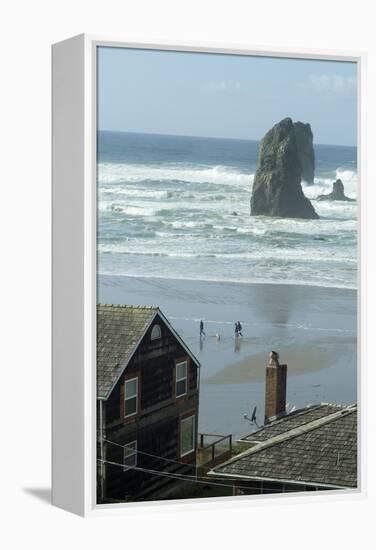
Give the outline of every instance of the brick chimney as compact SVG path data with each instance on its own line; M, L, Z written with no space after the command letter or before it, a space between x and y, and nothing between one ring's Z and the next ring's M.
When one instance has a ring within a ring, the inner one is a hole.
M287 364L281 365L279 362L279 358L278 353L272 351L269 356L269 363L266 368L265 408L265 421L266 423L285 414L286 410L286 391L287 369Z

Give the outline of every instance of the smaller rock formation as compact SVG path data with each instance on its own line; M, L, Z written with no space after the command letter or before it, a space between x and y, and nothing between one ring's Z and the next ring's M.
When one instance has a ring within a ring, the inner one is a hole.
M258 163L253 185L251 200L251 215L259 215L295 218L315 219L319 217L308 198L304 195L301 184L301 169L294 126L291 118L285 118L268 131L261 142Z
M344 187L343 183L341 179L337 179L333 184L333 189L331 193L327 194L319 195L317 198L318 201L322 201L326 200L331 201L340 201L355 202L355 199L350 198L344 195Z
M310 124L298 121L294 123L295 132L298 151L302 172L302 178L307 184L312 185L314 182L315 160L315 156L313 144L313 135Z

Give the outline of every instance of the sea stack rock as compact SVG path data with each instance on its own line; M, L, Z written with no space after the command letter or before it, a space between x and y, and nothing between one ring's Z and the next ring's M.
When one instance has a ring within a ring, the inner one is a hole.
M340 201L355 202L355 199L352 199L344 195L344 187L343 183L341 179L337 179L333 184L333 189L331 193L325 195L318 195L317 200L321 201L325 200L334 201Z
M302 171L302 178L307 184L312 185L314 182L315 160L315 155L313 145L313 134L309 123L303 123L298 121L294 123L295 132L299 157Z
M301 167L294 125L291 118L285 118L268 131L261 142L257 169L254 180L251 201L251 215L261 215L292 218L316 219L319 217L315 211L310 201L305 197L301 185Z

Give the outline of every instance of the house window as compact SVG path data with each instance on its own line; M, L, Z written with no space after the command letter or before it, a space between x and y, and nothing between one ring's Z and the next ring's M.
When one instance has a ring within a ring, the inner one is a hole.
M187 394L187 361L185 361L176 364L176 397L179 397Z
M128 470L130 468L137 466L137 441L134 441L124 446L123 463L124 467L124 471Z
M162 336L162 334L161 327L157 324L153 326L151 333L151 340L156 340L161 338Z
M182 457L194 451L195 449L195 417L194 415L187 418L181 420L180 431L180 456Z
M124 388L124 417L131 416L137 414L138 387L138 378L133 378L125 381Z

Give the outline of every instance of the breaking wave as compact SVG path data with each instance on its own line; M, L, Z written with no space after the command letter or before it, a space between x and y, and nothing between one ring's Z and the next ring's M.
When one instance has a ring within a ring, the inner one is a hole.
M129 164L99 163L98 168L97 179L99 184L122 183L132 183L148 181L157 181L161 182L166 181L187 182L200 183L205 182L226 185L241 185L249 187L251 180L250 175L241 172L235 168L231 168L219 165L215 166L204 165L170 164L157 165L143 164Z

